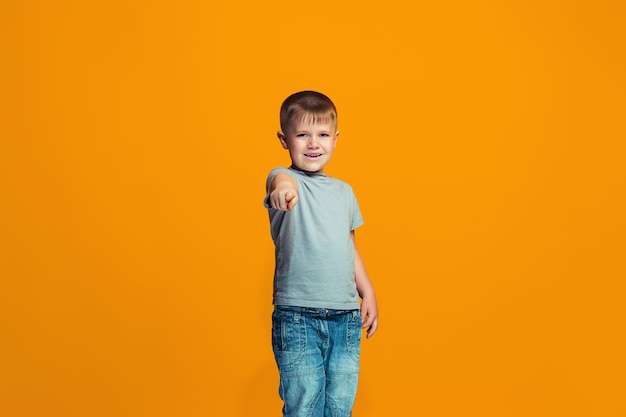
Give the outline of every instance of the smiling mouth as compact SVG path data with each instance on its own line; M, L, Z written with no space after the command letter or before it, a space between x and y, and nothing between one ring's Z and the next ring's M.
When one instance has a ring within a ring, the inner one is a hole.
M319 153L314 153L316 154L305 154L304 153L305 157L312 159L317 159L321 157L323 155Z

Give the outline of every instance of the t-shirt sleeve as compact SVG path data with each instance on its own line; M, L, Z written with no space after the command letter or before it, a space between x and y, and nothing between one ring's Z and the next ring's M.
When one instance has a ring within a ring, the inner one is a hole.
M356 197L352 191L351 189L353 201L353 212L352 219L351 230L354 230L363 225L364 221Z
M284 172L293 177L292 173L286 168L275 168L270 171L270 172L267 178L266 183L266 194L264 200L264 206L267 210L272 208L269 200L269 193L270 185L275 175L279 173L280 172Z

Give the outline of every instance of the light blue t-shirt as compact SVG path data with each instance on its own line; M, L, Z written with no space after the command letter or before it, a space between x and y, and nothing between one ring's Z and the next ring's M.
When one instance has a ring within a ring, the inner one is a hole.
M266 184L267 192L274 176L279 172L284 172L292 176L298 183L298 204L290 211L282 211L271 208L268 191L264 203L269 212L271 233L275 246L274 305L338 309L358 309L360 304L355 280L354 261L354 245L349 233L363 224L363 219L355 196L350 186L344 182L321 173L313 173L301 171L291 168L275 168L269 174Z

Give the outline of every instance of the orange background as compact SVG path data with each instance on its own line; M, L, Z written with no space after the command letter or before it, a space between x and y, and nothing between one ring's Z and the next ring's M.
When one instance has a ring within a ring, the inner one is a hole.
M366 222L357 233L358 244L378 293L382 325L374 339L363 342L361 381L355 416L626 416L625 265L625 9L623 1L557 1L335 2L119 1L97 2L13 0L0 4L2 62L0 73L0 416L279 416L276 372L270 345L272 246L263 200L267 171L289 162L276 137L279 104L290 92L314 88L331 96L339 107L340 139L327 172L354 185Z

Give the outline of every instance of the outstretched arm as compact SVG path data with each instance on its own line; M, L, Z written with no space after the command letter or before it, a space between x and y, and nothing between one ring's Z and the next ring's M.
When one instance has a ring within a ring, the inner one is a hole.
M298 188L296 180L290 175L284 172L278 172L273 178L269 188L270 202L271 206L275 209L285 211L289 211L294 208L298 201L298 193L297 195Z
M355 275L357 290L362 300L361 307L361 316L363 324L362 327L368 329L366 335L368 339L373 336L377 329L378 325L378 310L375 292L367 273L365 267L364 263L356 247L356 242L355 245ZM355 241L355 232L351 230L350 235L354 243Z

